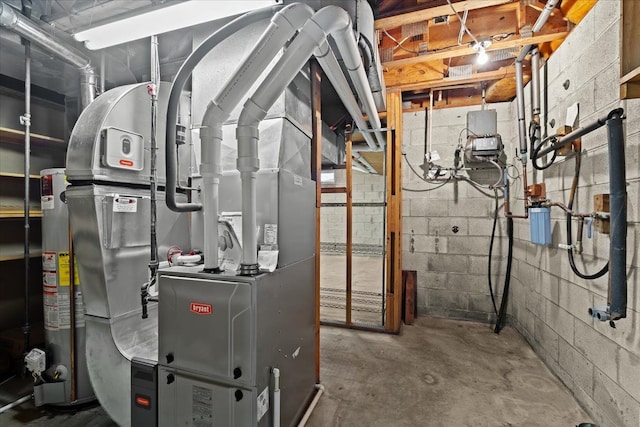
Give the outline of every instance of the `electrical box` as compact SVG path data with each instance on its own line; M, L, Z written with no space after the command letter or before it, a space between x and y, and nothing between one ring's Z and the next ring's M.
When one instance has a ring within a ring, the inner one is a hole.
M500 135L488 135L484 136L472 136L468 138L471 142L471 155L481 157L494 156L498 156L502 151L502 144Z
M102 161L104 165L109 167L134 171L139 171L143 170L144 164L144 139L142 135L113 127L109 127L102 130L102 136L103 152Z
M551 235L551 228L550 207L537 207L529 209L530 225L530 238L532 243L544 246L550 246L552 242Z

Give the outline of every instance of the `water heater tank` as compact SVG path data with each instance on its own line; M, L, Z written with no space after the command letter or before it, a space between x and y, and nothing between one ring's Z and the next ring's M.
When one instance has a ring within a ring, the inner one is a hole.
M81 285L76 268L73 276L69 238L68 212L65 197L66 181L64 168L41 170L42 247L42 264L46 367L41 376L41 382L34 385L34 396L36 405L49 404L65 406L84 403L95 399L88 375L85 354L85 333L84 310L81 292ZM73 293L75 325L71 323L72 292Z

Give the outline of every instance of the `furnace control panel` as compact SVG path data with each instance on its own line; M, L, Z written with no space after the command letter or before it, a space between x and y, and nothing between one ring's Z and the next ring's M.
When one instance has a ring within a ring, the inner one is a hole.
M112 127L103 129L101 137L103 150L102 160L103 166L134 171L141 171L144 166L144 139L142 135L132 132Z

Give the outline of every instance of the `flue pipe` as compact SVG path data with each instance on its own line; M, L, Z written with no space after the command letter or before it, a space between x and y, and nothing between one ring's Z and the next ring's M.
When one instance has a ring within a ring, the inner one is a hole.
M255 182L258 169L259 170L258 145L259 136L258 125L266 116L268 110L282 92L308 60L312 54L318 56L321 67L330 66L334 61L321 61L320 59L332 54L327 39L327 35L347 31L351 34L350 38L345 37L344 44L335 43L344 58L356 43L351 32L351 20L344 10L336 6L327 6L319 11L307 22L254 94L245 102L243 110L239 118L236 134L238 141L238 152L237 167L241 174L242 194L243 260L241 264L241 274L252 275L258 272L257 258L256 213L256 195ZM329 70L337 74L338 70Z
M200 132L202 155L201 171L203 178L203 190L205 271L215 271L219 270L218 259L218 237L219 183L222 172L221 162L222 130L223 124L251 86L260 76L284 46L313 14L314 10L305 4L295 3L285 7L274 15L269 25L253 48L227 82L214 100L209 103L203 118Z
M16 33L26 40L31 42L78 68L81 75L80 96L82 109L89 105L95 97L95 93L97 77L94 69L91 65L90 58L81 51L59 40L48 34L30 20L18 13L4 1L0 1L0 26Z
M233 20L215 32L202 42L189 56L182 65L177 73L171 86L167 109L165 149L166 175L166 204L169 209L176 212L188 212L199 211L203 206L199 203L190 203L178 202L176 189L177 185L176 145L177 117L181 93L193 70L209 52L230 36L250 25L270 17L282 7L280 6L272 6L249 12Z

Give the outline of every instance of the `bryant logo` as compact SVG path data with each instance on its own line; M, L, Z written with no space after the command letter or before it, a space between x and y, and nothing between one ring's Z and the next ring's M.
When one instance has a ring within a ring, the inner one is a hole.
M212 309L212 305L211 304L207 304L191 302L190 305L190 311L197 314L204 315L211 315L213 311Z

